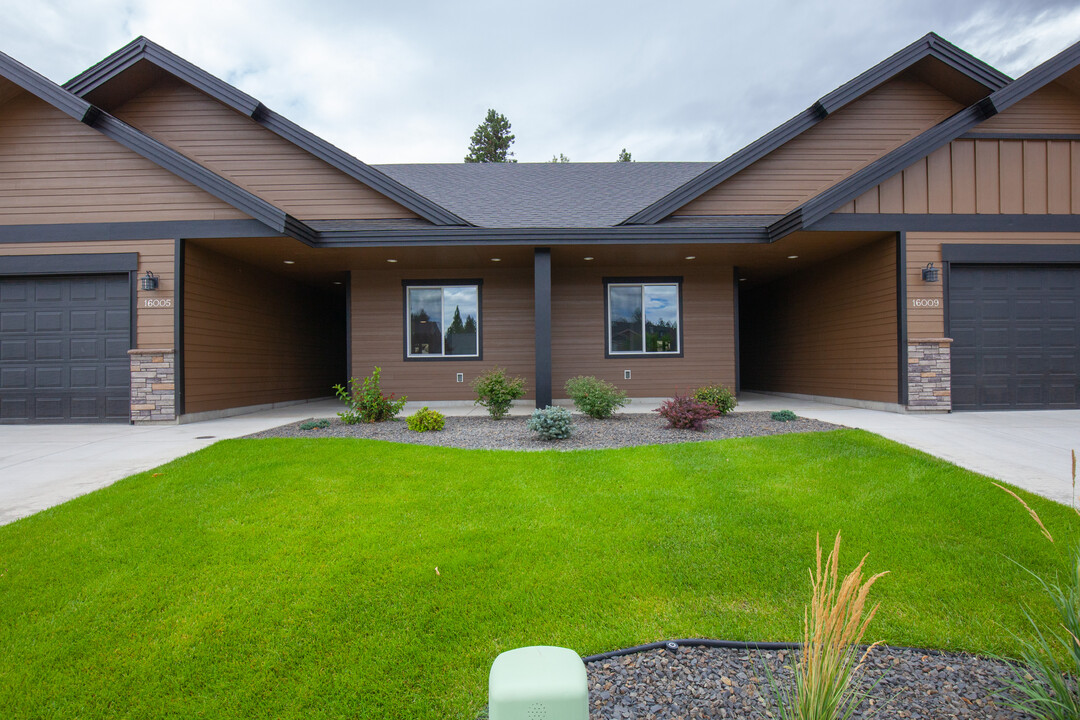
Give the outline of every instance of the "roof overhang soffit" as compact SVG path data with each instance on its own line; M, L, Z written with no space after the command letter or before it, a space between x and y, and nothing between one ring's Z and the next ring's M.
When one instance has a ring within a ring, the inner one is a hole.
M316 233L310 228L273 205L219 176L183 155L144 134L94 105L74 95L60 86L5 54L0 53L0 75L11 82L74 119L94 129L118 143L263 223L276 232L290 235L308 244L315 244Z
M800 229L811 229L814 223L936 150L946 145L985 120L1007 109L1023 99L1080 66L1080 41L1030 71L1016 80L966 108L803 204L769 227L770 237L775 240Z
M468 222L268 108L258 100L144 37L140 37L66 83L64 87L78 97L92 99L100 97L104 100L110 97L110 85L126 73L139 73L141 65L147 63L191 85L346 174L416 213L435 225L468 226Z
M654 224L788 142L855 100L904 72L913 72L926 82L967 104L1008 86L1010 78L931 32L930 33L818 100L809 108L653 204L623 221L623 225Z

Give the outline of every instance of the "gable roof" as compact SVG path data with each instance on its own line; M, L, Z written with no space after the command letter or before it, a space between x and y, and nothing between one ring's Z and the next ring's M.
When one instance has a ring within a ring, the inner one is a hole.
M141 63L147 63L181 79L356 180L367 185L436 225L467 225L461 218L408 187L382 173L268 108L256 99L144 37L141 36L87 70L68 81L63 87L78 97L92 99L109 97L109 85L113 79L130 71L138 76Z
M939 85L944 82L954 84L967 102L1007 86L1010 81L1009 77L953 45L934 33L928 34L821 98L809 108L714 166L713 168L624 220L622 224L653 224L759 160L857 99L905 71L919 66L930 81Z
M109 138L261 222L275 232L290 235L309 244L314 244L316 235L311 228L271 204L216 174L83 99L77 97L60 86L5 54L0 52L0 75L70 117L94 129Z
M849 201L854 199L932 152L954 140L983 121L1005 110L1080 65L1080 41L1041 64L1011 83L959 112L799 206L769 227L769 234L775 239L797 230L807 228Z
M575 228L616 226L631 212L653 202L712 167L713 163L675 162L616 162L612 163L475 163L378 165L380 171L430 198L476 226L512 228Z

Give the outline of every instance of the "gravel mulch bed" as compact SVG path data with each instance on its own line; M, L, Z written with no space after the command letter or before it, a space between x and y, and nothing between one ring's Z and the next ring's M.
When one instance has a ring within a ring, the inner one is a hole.
M776 717L776 707L763 665L767 662L778 684L790 683L790 652L697 647L679 647L675 653L661 648L586 664L589 685L590 719L645 720L676 718L730 718L768 720ZM1013 672L1005 662L979 656L877 646L867 658L861 685L865 691L878 682L871 694L875 705L865 704L853 718L879 717L912 719L969 718L1011 720L1032 717L1004 706L1000 692L1006 688L1003 680Z
M516 416L494 421L487 416L447 417L443 431L422 433L410 431L403 419L382 423L346 425L337 418L330 418L330 428L302 430L300 421L246 436L250 438L307 438L326 437L375 439L406 443L472 449L545 450L601 449L654 444L675 443L803 432L829 431L840 427L829 423L803 418L787 422L772 420L769 412L737 412L709 421L704 431L668 429L665 420L655 413L618 414L607 420L598 420L579 414L574 415L575 432L569 439L547 442L526 428L527 417Z

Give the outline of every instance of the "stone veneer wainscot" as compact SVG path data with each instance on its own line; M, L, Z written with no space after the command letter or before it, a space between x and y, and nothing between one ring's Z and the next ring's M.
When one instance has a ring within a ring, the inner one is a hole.
M129 350L131 374L130 397L131 419L132 423L161 422L172 422L176 420L175 388L175 351L170 349L137 349Z
M912 411L951 411L951 338L914 338L908 340L908 409Z

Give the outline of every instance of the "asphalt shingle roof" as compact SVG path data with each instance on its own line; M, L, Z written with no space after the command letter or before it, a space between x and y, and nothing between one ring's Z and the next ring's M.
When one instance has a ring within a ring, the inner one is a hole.
M533 227L612 227L709 169L716 163L684 162L572 163L479 163L378 165L373 167L469 222L480 227L524 228Z

